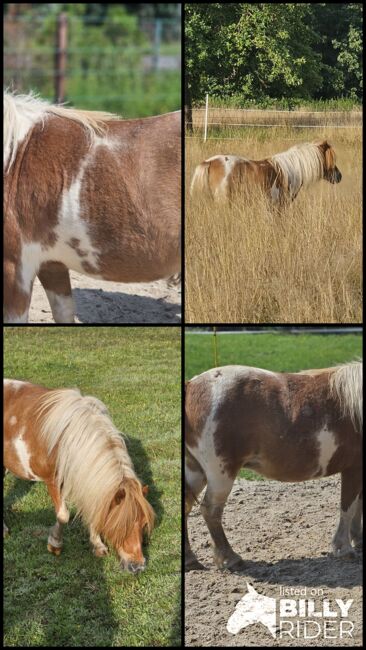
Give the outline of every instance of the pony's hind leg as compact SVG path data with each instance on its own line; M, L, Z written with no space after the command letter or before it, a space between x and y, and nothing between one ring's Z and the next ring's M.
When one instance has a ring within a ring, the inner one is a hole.
M243 568L243 561L241 557L233 551L226 537L222 524L222 516L225 505L233 484L233 478L221 473L212 477L208 476L208 486L203 500L201 506L201 511L210 532L214 546L214 559L217 566L222 569L239 570Z
M74 306L68 268L61 263L55 262L48 262L42 266L38 274L39 279L46 292L51 308L54 319L56 323L74 323Z
M341 495L341 508L340 519L338 527L332 542L333 549L336 556L353 556L355 552L351 544L351 536L360 534L362 501L360 501L360 495L362 484L362 472L360 468L351 468L342 472Z
M53 483L47 483L47 488L54 504L57 520L54 526L50 529L49 534L47 547L48 551L56 555L60 555L63 543L63 525L69 522L69 512L57 486Z
M206 483L206 477L201 467L194 457L186 449L185 456L185 541L185 570L201 570L205 568L197 559L191 548L188 533L188 525L187 520L192 507L198 496L203 489Z

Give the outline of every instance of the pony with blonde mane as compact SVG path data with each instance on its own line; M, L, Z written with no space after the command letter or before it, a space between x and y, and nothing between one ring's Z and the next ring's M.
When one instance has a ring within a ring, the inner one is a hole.
M125 121L110 113L81 110L52 105L32 94L20 95L4 92L4 320L12 323L27 322L34 277L38 277L47 294L55 322L74 323L74 307L68 269L97 278L118 282L148 282L164 278L168 279L180 273L181 213L180 201L181 165L181 117L179 111L158 116Z
M57 519L49 534L47 547L50 552L59 555L63 544L63 525L69 521L69 513L66 502L74 503L78 514L89 529L91 543L96 556L107 555L108 549L102 540L107 541L116 551L121 561L121 567L133 573L145 569L145 559L142 552L143 532L151 533L154 521L154 511L146 499L147 486L143 487L136 475L123 438L110 419L106 406L95 397L83 396L75 389L52 390L26 382L5 379L4 386L4 467L20 478L36 481L44 481L54 505ZM8 532L4 522L4 535Z
M270 479L293 482L315 479L341 473L341 504L339 524L332 542L334 555L355 557L362 544L362 446L363 424L362 413L363 395L362 362L358 361L339 366L296 373L281 373L244 366L228 366L212 369L195 377L186 383L185 422L185 564L187 570L203 568L191 549L188 536L188 516L193 504L207 485L200 509L212 537L215 562L219 568L238 569L245 568L245 562L233 551L222 527L223 510L234 481L241 467L251 469Z
M306 187L319 180L323 179L333 184L341 181L342 176L336 164L336 157L333 147L325 140L321 142L296 145L284 152L262 160L256 161L233 155L217 155L210 158L201 163L196 167L191 184L191 194L197 192L208 196L214 199L232 200L241 196L247 191L260 188L275 205L282 206L295 199L302 187Z

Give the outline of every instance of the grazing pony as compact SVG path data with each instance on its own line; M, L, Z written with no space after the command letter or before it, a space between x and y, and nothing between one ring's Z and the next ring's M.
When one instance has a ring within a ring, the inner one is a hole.
M206 485L208 485L200 508L213 540L215 562L219 568L237 569L243 567L243 561L232 549L225 535L222 525L223 510L235 478L241 468L249 468L271 479L293 482L318 478L342 472L340 523L333 539L334 554L341 556L355 553L351 541L358 547L362 541L361 519L362 509L362 362L353 362L338 367L294 373L278 373L256 368L235 365L212 369L193 378L186 386L185 417L185 512L185 561L187 570L203 568L191 550L188 538L187 517L195 500Z
M27 322L33 282L36 275L46 291L55 322L74 323L74 309L68 269L100 279L121 282L148 282L172 276L180 272L181 206L181 117L179 111L159 116L125 121L109 113L80 110L52 105L32 95L15 95L5 91L4 96L4 320L13 323Z
M82 396L78 390L72 389L55 390L17 380L4 380L4 467L20 478L45 482L55 508L57 520L48 537L48 550L57 555L61 554L63 526L70 520L66 502L71 501L76 505L78 514L89 528L91 542L96 556L106 555L108 550L102 540L108 541L118 554L123 569L135 573L145 568L145 559L142 552L143 531L151 532L154 520L154 511L146 499L147 487L142 486L135 473L124 440L113 424L103 403L94 397ZM4 522L4 535L8 531Z
M334 150L326 140L321 142L302 144L294 146L287 151L259 161L254 161L234 155L216 155L206 160L196 167L191 186L191 193L197 190L214 198L232 199L240 197L245 191L259 187L273 203L282 207L286 202L294 200L302 187L306 187L316 181L324 179L333 184L341 181L342 175L335 163L336 159Z

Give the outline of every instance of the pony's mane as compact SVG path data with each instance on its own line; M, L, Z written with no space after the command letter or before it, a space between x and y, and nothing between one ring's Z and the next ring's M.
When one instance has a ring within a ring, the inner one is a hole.
M270 159L275 168L282 173L284 179L284 183L288 188L291 194L297 194L301 187L305 187L322 178L323 174L324 161L322 152L316 143L304 143L306 144L295 145L285 152L273 155Z
M363 375L362 377L363 366L362 361L357 360L352 362L343 364L333 368L334 372L330 376L330 391L332 395L337 397L340 404L342 415L350 417L355 429L362 433L363 429Z
M113 542L117 537L123 539L131 528L138 514L146 511L148 529L152 526L151 507L143 496L141 484L136 475L123 438L110 419L106 406L99 400L90 396L82 396L77 389L61 389L50 391L40 399L37 414L41 435L45 441L50 455L55 449L56 457L56 481L64 499L74 502L79 516L99 533L105 533L107 538ZM120 488L125 490L124 508L113 508L108 519L108 514L114 497Z
M27 134L36 123L40 122L44 125L45 120L53 115L74 121L83 126L86 130L92 144L96 136L105 134L105 122L121 118L116 115L108 112L94 111L70 108L60 105L56 105L40 98L33 91L28 94L18 94L4 90L4 170L7 165L7 172L11 168L16 156L19 143L23 141Z
M330 394L339 401L342 416L346 417L350 417L355 429L362 433L363 425L363 388L362 367L363 365L361 359L328 368L304 370L297 374L304 374L316 376L327 373L329 374L329 380Z

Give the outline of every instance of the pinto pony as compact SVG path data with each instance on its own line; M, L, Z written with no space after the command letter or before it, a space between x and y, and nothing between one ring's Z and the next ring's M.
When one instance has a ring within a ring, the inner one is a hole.
M321 142L302 144L294 146L287 151L259 161L254 161L234 155L216 155L206 160L196 167L191 186L191 194L197 191L210 196L215 199L232 199L240 197L245 191L256 187L260 188L273 203L282 206L287 202L294 200L302 187L306 187L316 181L324 179L333 184L341 181L342 175L336 165L336 158L334 150L326 140Z
M357 548L362 542L361 518L362 505L362 362L354 362L336 367L297 373L277 373L245 366L228 366L212 369L195 377L186 384L185 423L185 561L187 570L203 568L191 550L188 537L187 518L193 504L205 486L208 485L200 508L213 540L215 561L218 568L241 569L244 562L232 549L225 535L222 525L223 510L239 468L249 468L271 479L293 482L319 478L341 472L341 510L338 528L333 539L334 554L341 556L355 553L351 540Z
M124 440L113 424L103 403L94 397L82 396L78 390L72 389L53 390L26 382L5 379L4 386L4 467L20 478L36 481L44 481L54 505L57 519L48 536L48 550L57 555L61 554L63 526L70 519L66 501L71 501L76 505L78 514L89 528L91 542L96 556L106 555L108 550L102 539L109 542L119 556L122 568L134 573L145 569L145 559L142 552L143 531L151 532L154 521L154 511L146 499L147 487L142 486L135 473ZM8 531L4 522L4 535Z
M27 322L33 282L38 277L46 292L55 322L66 323L74 322L74 309L68 269L100 279L121 282L148 282L173 276L180 271L181 211L181 120L180 111L159 116L132 120L123 120L109 113L79 110L52 105L32 95L16 95L4 92L4 320L12 323Z

